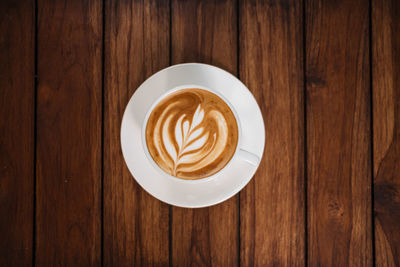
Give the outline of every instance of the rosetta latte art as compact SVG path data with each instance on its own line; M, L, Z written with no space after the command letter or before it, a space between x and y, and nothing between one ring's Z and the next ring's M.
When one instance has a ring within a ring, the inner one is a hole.
M229 107L224 101L214 94L205 90L204 89L183 89L169 95L160 101L153 110L147 123L146 130L146 141L149 152L153 159L159 167L171 175L183 179L199 179L207 177L221 170L229 161L232 157L236 149L238 134L238 130L236 120L232 112Z

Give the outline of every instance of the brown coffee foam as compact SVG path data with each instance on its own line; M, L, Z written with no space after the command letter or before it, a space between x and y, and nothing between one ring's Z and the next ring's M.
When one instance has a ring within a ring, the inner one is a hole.
M218 96L206 90L195 88L187 88L172 93L161 100L154 108L149 117L146 128L146 139L147 147L152 158L161 169L173 176L184 179L200 179L213 175L224 167L230 160L235 152L238 140L238 127L234 114L226 103Z

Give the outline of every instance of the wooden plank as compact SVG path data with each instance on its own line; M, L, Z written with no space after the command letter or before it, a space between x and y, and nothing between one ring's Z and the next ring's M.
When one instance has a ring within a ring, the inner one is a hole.
M34 159L34 98L35 94L34 83L34 3L30 1L0 1L0 128L2 132L0 136L0 235L1 239L0 246L1 253L0 258L0 266L26 266L32 264L33 211Z
M98 266L101 262L101 127L102 101L102 1L62 1L38 0L38 71L37 120L37 245L36 265L41 266L57 265L70 266Z
M400 1L389 1L373 0L372 5L372 57L373 97L373 134L374 190L376 266L400 266L400 141L400 17Z
M306 76L307 98L306 104L307 138L308 216L308 253L309 265L336 266L372 266L371 195L370 106L369 43L369 5L367 0L345 1L333 1L311 0L306 2Z
M240 2L240 77L253 93L262 111L266 128L266 140L264 156L257 172L253 179L241 194L241 265L246 266L301 266L305 265L304 182L304 100L303 65L302 2L247 0Z
M120 143L120 126L124 110L130 98L136 89L144 80L157 71L169 65L169 1L130 1L106 0L105 57L104 155L104 260L105 266L142 266L159 265L166 266L169 262L169 207L146 193L135 181L127 168L122 155Z
M212 64L227 70L235 75L237 71L237 39L236 2L232 0L206 1L183 1L173 0L171 12L172 24L171 46L172 64L187 62L200 62ZM172 208L172 265L177 266L199 265L232 266L238 265L238 197L236 196L220 204L209 208L196 209Z

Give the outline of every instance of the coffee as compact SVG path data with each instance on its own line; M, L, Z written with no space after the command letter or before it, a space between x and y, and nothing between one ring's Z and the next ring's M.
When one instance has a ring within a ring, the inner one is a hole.
M169 174L178 178L191 180L204 178L213 175L222 169L231 159L235 152L238 141L238 127L235 116L230 108L219 96L206 90L195 88L188 88L179 90L168 95L164 98L155 106L150 115L146 126L145 135L148 150L155 163L163 170Z

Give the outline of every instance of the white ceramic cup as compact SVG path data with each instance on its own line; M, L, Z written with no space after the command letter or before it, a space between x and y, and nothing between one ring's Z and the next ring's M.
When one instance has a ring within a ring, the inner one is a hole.
M225 97L216 91L206 87L198 85L192 84L178 86L167 91L162 95L152 104L150 108L147 112L142 126L142 133L141 137L143 145L143 148L147 158L155 169L163 175L169 179L178 179L185 182L190 183L194 183L198 181L210 180L224 172L224 168L225 169L229 167L230 163L234 161L235 157L238 157L251 164L255 166L258 166L260 160L258 156L252 153L247 151L240 148L242 135L242 130L240 120L235 109L234 108ZM152 112L157 105L161 101L166 97L172 93L185 89L194 89L192 88L205 90L210 92L216 95L223 101L227 104L233 113L237 124L238 130L238 139L234 154L227 164L221 169L217 172L210 176L199 179L189 180L191 179L183 179L175 177L166 172L159 167L150 154L147 146L146 139L146 129L148 120Z

